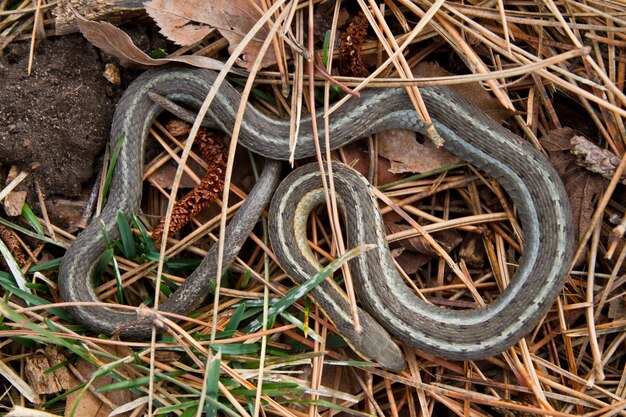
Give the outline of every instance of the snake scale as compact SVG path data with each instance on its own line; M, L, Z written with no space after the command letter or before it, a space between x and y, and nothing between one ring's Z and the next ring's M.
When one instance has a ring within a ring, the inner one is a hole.
M499 297L482 309L460 310L439 308L419 299L403 282L396 270L387 245L378 206L365 179L344 165L336 163L333 168L337 193L346 223L348 247L371 242L377 247L351 261L358 295L364 309L358 311L363 332L355 333L345 296L337 285L327 280L310 293L350 345L362 356L392 370L401 370L404 362L400 348L392 340L388 331L402 341L437 356L458 360L485 358L508 348L532 329L552 305L563 286L573 251L570 209L562 182L544 156L521 138L496 123L451 89L444 87L423 87L421 92L436 129L444 139L446 148L496 179L514 202L522 224L524 252L512 281ZM115 143L123 134L124 140L114 172L107 202L101 214L80 234L64 256L59 273L60 294L65 301L99 302L93 287L93 272L104 250L102 224L111 238L117 237L116 217L119 212L127 215L138 210L141 197L144 143L151 125L162 109L148 96L152 92L189 107L199 108L216 77L213 71L195 68L166 68L147 71L130 85L117 106L112 125L111 138ZM279 263L296 282L303 282L320 268L306 243L306 219L313 208L324 202L320 174L313 164L295 169L278 187L281 161L289 158L289 121L271 118L249 105L241 127L239 143L266 158L263 172L246 201L227 226L223 270L231 263L273 195L270 211L270 238ZM331 148L335 149L356 139L390 128L403 128L423 132L424 128L403 88L366 90L359 99L353 98L333 114L330 123ZM70 309L75 319L94 332L110 334L118 332L122 338L144 338L149 336L153 324L146 318L110 308L75 306ZM216 244L200 265L178 290L160 306L160 310L184 314L197 307L205 298L216 273ZM241 96L231 85L223 83L205 119L206 125L231 133ZM316 155L310 120L303 118L294 158L299 159Z

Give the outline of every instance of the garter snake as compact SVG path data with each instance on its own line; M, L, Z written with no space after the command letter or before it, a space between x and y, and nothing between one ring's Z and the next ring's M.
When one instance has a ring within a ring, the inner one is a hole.
M358 276L357 292L365 310L359 311L363 332L356 334L344 295L335 284L325 282L310 293L351 346L363 356L393 370L402 369L404 357L385 329L401 340L427 352L449 359L479 359L499 352L510 346L534 327L554 302L564 283L573 251L569 203L561 181L544 156L522 139L493 121L452 90L444 87L423 87L421 91L436 128L444 139L446 148L496 179L515 203L522 224L524 252L510 285L488 307L461 311L439 308L422 301L408 289L396 272L386 241L376 202L363 178L343 165L335 164L337 191L346 218L349 244L374 243L377 247L352 262ZM130 85L117 106L110 136L114 142L123 135L125 139L115 168L106 205L100 215L77 238L65 255L59 271L60 295L67 301L99 301L93 287L93 272L104 249L101 222L111 238L117 237L116 219L118 212L127 214L138 210L141 197L144 143L150 126L162 109L148 96L151 92L190 107L199 108L216 77L212 71L194 68L169 68L147 71ZM271 118L249 105L241 127L239 142L245 147L267 158L260 178L244 204L228 225L225 240L224 268L231 263L274 192L270 213L270 232L273 248L281 265L295 281L301 282L314 274L318 268L302 236L309 212L324 200L320 190L320 175L311 164L300 168L288 176L274 193L279 180L280 162L289 158L289 121ZM352 99L334 113L330 123L331 148L337 148L358 138L390 128L403 128L423 132L424 128L403 88L366 90L359 99ZM94 332L110 334L118 331L121 337L142 338L150 334L151 324L147 319L111 308L76 306L70 310L77 320ZM197 269L174 294L160 306L161 310L183 314L197 307L206 296L217 271L215 245ZM232 130L241 97L235 88L224 82L205 119L206 124L228 133ZM301 123L295 159L316 155L311 123L305 118Z

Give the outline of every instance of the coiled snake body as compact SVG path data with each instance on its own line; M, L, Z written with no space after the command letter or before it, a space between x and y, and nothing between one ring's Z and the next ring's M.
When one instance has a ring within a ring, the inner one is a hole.
M377 247L352 261L359 298L367 311L359 311L363 332L355 333L344 295L336 285L325 282L310 293L353 348L363 356L393 370L403 368L402 353L381 324L399 339L427 352L450 359L479 359L499 352L510 346L532 329L547 311L562 288L572 255L571 216L563 186L555 171L541 154L522 139L497 124L449 88L425 87L421 91L436 128L444 139L446 148L490 175L502 185L516 205L523 228L524 253L511 283L497 299L484 308L461 311L439 308L422 301L406 287L396 271L386 243L381 217L366 181L352 170L340 164L334 166L336 187L347 225L349 247L362 243L373 243ZM116 217L119 212L126 214L138 210L141 196L144 142L150 126L162 109L147 96L150 91L192 107L199 108L216 77L210 70L187 68L149 70L131 84L118 104L112 125L111 138L125 137L115 169L107 202L100 216L81 233L65 255L59 273L59 286L62 297L68 301L99 301L93 287L93 272L104 249L101 219L112 239L117 236ZM306 219L311 210L323 201L320 175L313 166L307 165L291 173L276 190L270 210L270 232L273 248L281 265L293 279L300 282L315 274L319 267L306 244ZM278 185L281 161L289 158L289 122L270 118L250 106L246 111L239 140L242 145L267 158L260 178L244 204L229 224L225 236L224 270L231 263ZM422 132L423 127L403 88L365 91L359 99L352 99L332 115L330 126L331 148L336 148L358 138L390 128L404 128ZM70 308L74 317L94 332L110 334L119 331L122 338L145 338L151 333L151 323L137 315L107 308L79 306ZM161 310L183 314L197 307L205 298L216 273L216 249L215 245L197 269L174 294L159 306ZM223 84L206 117L207 124L229 133L232 129L241 97L231 85ZM302 120L295 159L313 156L315 151L310 121Z

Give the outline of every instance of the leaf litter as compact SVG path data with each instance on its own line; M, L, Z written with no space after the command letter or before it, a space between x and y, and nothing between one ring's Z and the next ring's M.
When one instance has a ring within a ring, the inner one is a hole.
M512 349L486 361L460 363L446 361L406 348L408 368L398 376L357 363L347 347L333 343L333 326L306 303L296 303L292 322L283 317L275 325L286 327L270 340L272 350L262 376L266 411L280 415L333 414L333 409L380 415L517 415L623 415L625 390L623 341L626 336L623 324L623 248L611 257L589 265L574 265L568 284L558 303L535 332ZM414 56L406 55L413 70L425 59L438 59L451 73L470 71L486 73L547 58L581 46L572 29L594 47L590 56L542 68L530 77L526 74L514 80L493 77L488 86L499 99L494 99L481 87L465 87L467 99L479 97L494 109L486 111L545 149L567 185L582 243L590 252L600 251L613 226L597 213L605 210L623 218L625 204L622 185L612 189L602 177L576 166L570 151L573 132L566 129L552 103L556 88L583 103L599 133L587 139L619 155L624 155L623 96L613 87L624 83L625 67L623 57L620 13L624 13L623 5L574 2L556 5L550 0L540 5L494 5L484 7L437 1L438 9L415 42ZM440 242L448 253L458 242L458 235L470 236L464 247L486 259L485 265L502 265L509 270L514 269L520 245L506 219L514 215L514 207L499 203L500 197L492 184L468 168L445 164L439 169L420 168L426 175L409 176L386 191L405 210L423 218L427 227L455 228ZM193 399L198 397L205 368L192 349L202 352L198 344L209 331L206 322L213 307L220 309L219 331L234 315L256 317L260 305L252 302L263 298L264 254L272 254L258 234L252 247L227 275L219 305L202 307L197 313L198 321L189 320L176 341L160 339L159 347L183 349L191 362L174 364L156 361L159 373L181 368L188 372L161 383L152 393L160 410L193 411ZM423 295L454 308L465 308L472 298L444 265L436 260L427 261L421 274L416 267L407 272L412 283L431 283ZM220 360L222 390L212 392L212 396L243 415L250 413L238 407L249 404L252 398L233 389L239 384L253 391L260 378L244 381L237 377L237 368L254 367L258 359L251 352ZM295 372L298 377L289 381L306 388L315 375L332 375L327 392L349 391L323 402L315 393L295 398L280 392L272 378L284 372ZM399 41L433 4L421 0L411 3L389 4L384 14ZM388 39L376 39L370 26L360 47L361 63L369 70L384 58L380 45L393 43ZM488 298L499 293L488 269L473 261L464 265L481 295ZM276 101L271 104L259 97L254 99L270 111L284 112L288 107L276 109L276 103L281 103L281 73L269 71L258 77ZM332 236L324 226L322 213L313 221L315 250L322 258L333 258ZM205 23L195 15L186 21L162 16L170 36L190 36ZM166 255L179 254L184 246L201 256L204 252L203 233L192 233L192 238L174 244ZM124 264L126 279L143 276L147 285L155 278L150 265ZM288 289L278 268L273 267L268 292L278 296ZM601 304L598 296L586 302L586 278L590 272L597 274L592 290L608 294L607 304ZM352 160L380 159L380 146L381 138ZM294 329L327 333L329 343L321 346ZM224 341L257 340L266 332L249 335L236 333L225 335ZM368 166L379 185L386 184L379 160ZM120 374L129 379L150 373L135 364ZM598 241L585 238L598 221L602 222ZM95 351L115 341L85 339ZM592 371L601 352L603 375ZM584 310L595 306L595 321L587 320ZM145 355L150 344L137 343L138 355ZM303 10L296 11L294 23L302 28ZM624 161L618 162L613 175L622 176ZM310 348L302 357L293 347L304 345ZM354 366L330 368L335 359ZM500 112L509 101L515 105L516 111ZM175 25L188 26L189 33L176 33ZM411 250L424 245L420 240L406 244ZM372 18L372 10L362 7L365 17ZM168 275L173 284L185 277ZM334 156L341 159L351 154L338 151ZM393 67L388 67L384 76L394 76ZM60 332L72 338L71 330L60 328ZM411 166L420 162L417 156L408 161ZM328 20L333 18L333 8L327 8ZM314 360L322 354L327 364ZM135 54L121 51L122 59ZM41 317L29 316L32 321L44 321ZM347 82L360 82L360 78L347 78ZM192 44L205 42L199 36ZM599 198L609 192L613 198ZM19 365L19 357L9 361ZM281 398L281 406L271 398ZM205 35L215 36L210 28ZM343 370L334 374L327 369ZM145 404L137 404L138 413Z

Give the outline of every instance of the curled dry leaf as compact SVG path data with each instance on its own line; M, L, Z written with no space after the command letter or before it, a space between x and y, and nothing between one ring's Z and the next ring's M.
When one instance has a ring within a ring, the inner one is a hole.
M18 216L22 213L22 209L26 201L27 195L27 191L22 190L18 191L13 191L8 194L4 200L4 205L5 213L10 217L14 217Z
M172 62L183 63L197 67L205 68L215 70L220 70L225 67L223 63L212 58L202 56L192 55L155 59L150 57L134 45L130 37L120 29L107 22L100 22L90 21L77 14L76 16L79 28L82 34L94 45L106 53L117 57L124 66L132 65L155 66L163 65ZM231 72L241 74L243 72L231 69Z
M155 170L148 178L149 183L163 189L171 190L172 184L172 180L175 176L177 169L177 163L170 160ZM179 189L193 189L197 184L196 180L190 176L187 172L184 172L179 183ZM198 172L201 168L200 164L191 159L187 161L187 166L194 172Z
M561 177L569 197L574 223L575 234L578 241L585 232L588 226L596 204L607 184L607 180L577 165L576 158L571 151L572 145L570 139L575 136L575 132L569 128L562 128L549 131L547 135L543 136L539 139L543 147L548 151L549 159Z
M46 207L48 211L48 215L52 223L63 228L65 230L69 232L74 232L86 226L82 224L84 214L88 207L89 203L87 195L81 194L80 198L73 198L71 199L53 196L46 201Z
M234 50L244 37L263 15L259 0L216 0L209 2L201 0L189 0L182 2L175 0L152 0L145 3L146 12L156 21L164 35L179 45L189 45L197 42L213 30L217 29L223 37L228 40L230 54ZM245 48L242 54L237 60L237 64L249 70L257 56L264 40L269 33L265 26L259 30L256 35ZM271 47L263 58L262 66L265 67L276 63L276 57Z
M441 147L437 147L429 140L425 140L423 144L416 140L416 133L408 130L400 129L391 129L378 134L379 142L379 154L384 157L390 160L391 164L390 171L393 173L422 173L460 162L460 158L445 149Z

